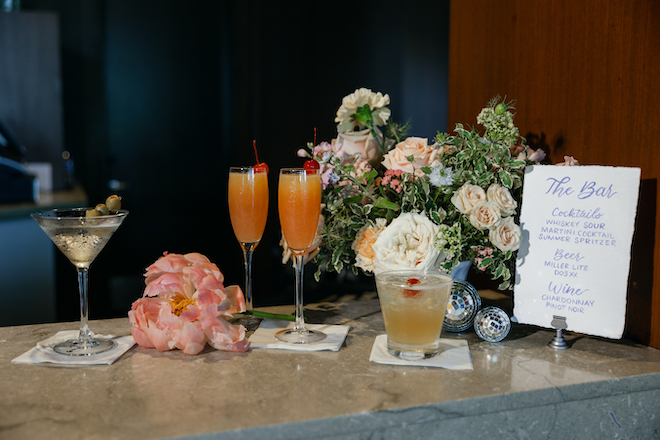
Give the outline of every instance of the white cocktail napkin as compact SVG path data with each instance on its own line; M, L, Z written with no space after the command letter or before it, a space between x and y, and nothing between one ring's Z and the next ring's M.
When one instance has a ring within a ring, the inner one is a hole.
M55 352L52 347L58 343L77 338L79 334L79 330L68 330L58 332L53 336L45 340L38 342L36 346L25 353L12 360L12 363L40 364L44 363L68 365L109 365L113 363L133 346L135 342L132 336L117 337L113 335L95 335L102 338L114 339L117 344L115 348L105 352L88 356L73 356L63 355Z
M388 353L387 348L387 334L376 336L370 356L370 361L378 363L396 365L416 366L439 367L447 369L460 370L473 370L473 366L468 344L466 340L454 339L440 339L441 346L439 354L431 358L416 360L406 360L400 359Z
M343 343L351 326L343 325L335 325L305 324L309 330L321 331L327 335L325 339L316 343L300 344L288 343L280 341L275 338L275 333L288 328L293 328L294 323L289 321L266 318L249 338L251 348L266 349L277 349L303 351L321 351L325 350L338 351Z

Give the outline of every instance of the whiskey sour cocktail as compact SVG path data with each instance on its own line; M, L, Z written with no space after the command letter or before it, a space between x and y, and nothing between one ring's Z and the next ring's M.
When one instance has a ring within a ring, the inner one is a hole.
M376 276L376 284L382 312L388 338L388 353L403 359L418 359L432 357L438 354L440 345L439 340L454 279L447 275L438 273L428 273L412 271L394 271L381 273Z

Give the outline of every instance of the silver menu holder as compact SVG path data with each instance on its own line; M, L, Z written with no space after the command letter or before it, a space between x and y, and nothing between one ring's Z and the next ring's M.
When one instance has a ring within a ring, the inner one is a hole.
M557 333L553 340L548 344L551 348L559 350L569 349L569 345L564 339L562 334L562 330L567 329L566 318L561 316L553 315L553 319L550 325L555 328Z

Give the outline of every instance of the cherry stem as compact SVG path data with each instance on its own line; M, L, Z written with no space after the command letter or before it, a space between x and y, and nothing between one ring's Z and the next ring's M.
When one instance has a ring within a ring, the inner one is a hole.
M254 154L255 152L256 163L258 164L260 163L258 157L258 155L256 145L256 140L257 139L253 140L253 144Z
M317 130L316 126L315 128L314 126L314 141L313 145L316 146Z

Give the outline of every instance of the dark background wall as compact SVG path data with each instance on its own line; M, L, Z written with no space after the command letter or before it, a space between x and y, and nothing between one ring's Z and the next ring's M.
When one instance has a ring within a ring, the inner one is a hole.
M91 203L102 201L112 191L107 183L117 181L130 217L94 264L91 273L91 316L123 316L142 291L144 268L166 251L180 253L195 251L208 255L224 272L227 284L243 284L242 254L231 229L226 204L226 183L228 166L253 164L252 139L256 139L261 159L270 166L271 206L267 229L254 258L255 305L293 302L293 276L290 268L281 265L275 192L279 168L303 164L294 152L311 140L316 126L319 141L335 137L334 116L343 96L362 86L390 94L393 119L403 122L411 119L413 135L429 137L446 130L449 20L449 1L426 2L364 1L357 6L354 2L251 1L93 0L23 0L22 9L56 11L60 15L65 147L73 154L77 181L86 189ZM58 319L77 319L75 275L68 261L59 260ZM356 289L373 288L367 278L345 282L329 276L324 284L309 283L305 294L309 300Z

